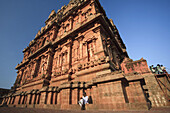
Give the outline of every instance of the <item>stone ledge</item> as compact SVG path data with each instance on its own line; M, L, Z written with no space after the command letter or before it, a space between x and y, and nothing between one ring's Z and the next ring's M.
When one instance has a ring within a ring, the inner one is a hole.
M29 83L20 87L23 89L25 89L23 88L34 86L39 84L43 84L43 83L45 79L42 79L33 83Z
M90 69L83 70L76 73L75 72L75 76L78 76L76 77L81 76L87 74L93 73L98 71L102 71L106 69L109 69L110 68L110 64L108 63L106 64L102 64L97 66Z
M145 78L140 75L135 75L133 76L128 76L124 77L129 81L132 81L144 79Z
M86 106L86 110L104 110L104 109L116 111L115 110L121 111L128 110L147 110L145 111L149 110L147 103L113 103L111 104L87 104Z
M51 78L51 81L49 82L55 82L63 80L68 79L69 75L68 74L66 75L62 75L55 78Z
M112 81L120 79L124 79L125 77L124 78L123 74L119 74L113 75L110 73L111 74L102 75L104 76L100 75L102 76L98 78L94 78L93 81L93 83L98 83L105 82Z

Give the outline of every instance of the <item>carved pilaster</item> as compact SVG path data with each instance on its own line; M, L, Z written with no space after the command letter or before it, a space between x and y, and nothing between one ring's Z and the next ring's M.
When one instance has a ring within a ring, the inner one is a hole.
M72 30L73 26L73 16L70 16L68 20L69 22L69 26L70 24L69 29L70 30Z
M77 15L78 13L79 21L77 22L81 23L82 13L82 12L79 8Z
M52 31L53 36L52 37L52 41L54 41L56 39L58 31L58 28L55 26L53 26Z
M53 48L49 48L48 53L47 51L48 56L47 61L47 74L48 76L51 75L52 67L53 57L54 53L52 49Z

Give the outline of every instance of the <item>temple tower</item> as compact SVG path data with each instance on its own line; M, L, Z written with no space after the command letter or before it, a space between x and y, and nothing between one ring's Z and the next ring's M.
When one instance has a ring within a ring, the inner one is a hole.
M160 88L152 88L153 85L158 86L154 78L154 76L148 68L146 60L142 58L140 60L134 61L130 59L126 51L126 48L112 19L108 19L104 10L98 0L70 0L69 4L64 6L56 12L52 10L48 18L45 22L45 26L41 27L35 37L23 51L24 55L22 62L16 66L17 72L17 77L13 87L8 95L3 97L3 103L6 102L9 106L24 107L49 108L64 109L81 109L77 102L85 91L90 99L89 103L86 107L86 109L109 109L116 110L139 109L149 109L152 105L159 106L163 106L168 105L168 101L165 98ZM152 84L148 81L151 79L153 80ZM149 97L148 97L147 93L153 94ZM156 100L159 100L159 104Z

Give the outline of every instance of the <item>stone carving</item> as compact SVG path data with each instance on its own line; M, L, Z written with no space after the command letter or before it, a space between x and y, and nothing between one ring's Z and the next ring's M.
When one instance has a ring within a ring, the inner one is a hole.
M125 58L122 63L121 66L122 70L126 73L130 73L134 71L138 72L139 73L149 73L150 72L148 67L147 66L146 60L142 58L140 60L134 61L133 60L129 58Z
M91 61L90 64L91 67L94 67L94 61Z
M77 65L78 71L82 69L82 64L79 64Z
M42 76L43 75L47 74L47 56L42 56L41 58L41 62L39 72Z
M48 18L49 19L54 17L55 15L56 17L56 13L55 10L52 10Z
M36 64L36 60L32 60L29 65L29 73L32 79L33 78L35 77Z
M67 68L63 70L63 74L67 74L69 70Z
M108 56L104 57L106 56L100 56L102 57L98 58L98 60L90 61L86 63L82 64L78 64L77 67L78 72L79 71L87 68L92 67L103 64L104 63L108 63L110 61Z

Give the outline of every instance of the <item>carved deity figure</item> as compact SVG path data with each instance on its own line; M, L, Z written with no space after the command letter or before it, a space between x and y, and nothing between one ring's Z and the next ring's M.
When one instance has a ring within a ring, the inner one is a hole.
M39 73L44 74L46 74L47 68L47 56L43 56L41 61L40 70L39 68Z
M35 63L31 63L30 66L29 70L30 72L31 77L35 76L34 75L35 69Z
M87 47L88 57L88 61L92 60L94 56L94 49L92 41L91 41L87 43Z

